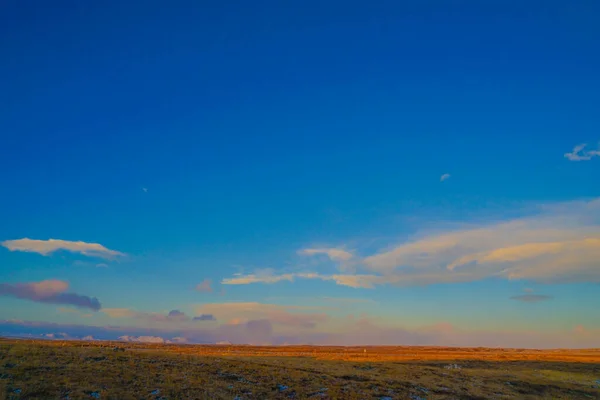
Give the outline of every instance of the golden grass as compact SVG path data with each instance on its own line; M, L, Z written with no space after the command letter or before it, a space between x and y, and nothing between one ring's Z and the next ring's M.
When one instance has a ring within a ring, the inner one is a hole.
M289 347L215 346L197 346L16 340L0 340L0 399L92 399L97 396L102 399L321 399L492 399L600 399L600 356L600 351L544 351L489 349L463 349L424 347L369 347L365 356L364 348L294 346ZM122 347L126 351L113 351L114 346ZM459 368L447 368L451 363Z

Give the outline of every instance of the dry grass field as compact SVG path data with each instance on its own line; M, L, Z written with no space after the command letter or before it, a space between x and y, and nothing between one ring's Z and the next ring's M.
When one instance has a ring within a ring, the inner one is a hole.
M0 399L15 399L332 399L600 399L600 350L563 350L549 351L475 348L469 349L425 347L374 347L362 348L291 346L266 347L129 344L113 342L40 341L0 339Z

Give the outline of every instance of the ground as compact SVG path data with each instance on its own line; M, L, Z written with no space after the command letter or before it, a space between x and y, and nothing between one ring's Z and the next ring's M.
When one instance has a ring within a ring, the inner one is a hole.
M373 347L363 348L288 346L283 347L159 345L138 343L11 340L0 340L0 399L231 399L387 399L600 399L600 350L566 350L550 351L476 348L462 349L427 347Z

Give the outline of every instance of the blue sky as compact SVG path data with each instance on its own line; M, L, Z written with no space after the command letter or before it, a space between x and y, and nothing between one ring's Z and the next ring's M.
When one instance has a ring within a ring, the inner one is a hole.
M124 333L194 341L228 340L253 343L266 335L269 342L304 342L548 346L599 346L600 319L593 305L599 304L600 194L597 183L600 170L600 55L600 6L594 1L390 2L174 2L167 7L161 2L8 2L0 13L0 108L0 168L4 171L0 191L0 331L25 333L57 331L111 336L106 326L121 326ZM212 315L215 320L192 321L199 315ZM260 334L249 321L261 321ZM91 309L93 297L102 305Z

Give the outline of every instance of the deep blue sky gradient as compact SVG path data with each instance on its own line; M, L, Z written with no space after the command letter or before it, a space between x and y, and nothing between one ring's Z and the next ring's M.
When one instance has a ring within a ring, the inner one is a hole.
M79 291L102 297L105 304L159 309L192 301L180 288L209 277L215 282L241 269L282 268L293 262L294 251L313 243L336 244L367 237L389 246L390 237L406 237L424 223L440 220L466 222L488 215L501 220L529 204L598 197L598 159L585 163L569 162L562 156L580 142L595 146L600 139L600 4L596 1L194 1L104 1L10 1L0 6L0 241L19 238L79 240L98 243L133 255L130 259L108 269L71 266L76 258L66 254L50 258L0 249L0 281L32 281L54 277L69 280ZM304 295L322 290L350 297L354 289L313 281L275 286L231 288L222 301L259 301L267 296ZM445 290L485 292L519 293L511 284L483 282L428 292L427 298L440 301ZM382 288L377 295L393 304L426 295L422 287L400 293L396 288ZM597 287L573 287L568 291L592 293ZM438 179L446 172L453 176L442 185Z

